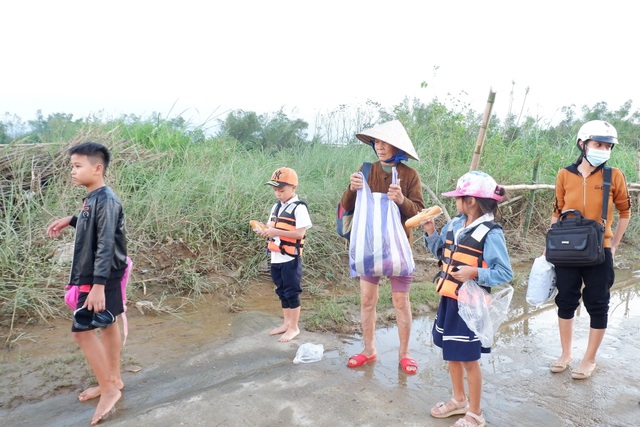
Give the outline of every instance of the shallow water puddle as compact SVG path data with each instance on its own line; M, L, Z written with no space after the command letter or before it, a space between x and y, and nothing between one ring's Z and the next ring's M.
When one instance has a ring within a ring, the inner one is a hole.
M508 319L502 324L495 338L491 354L485 356L480 360L483 366L499 364L513 364L516 358L521 358L522 367L516 369L527 376L540 368L546 372L548 364L560 354L560 347L556 309L553 301L537 308L529 305L525 299L526 285L518 285L510 306ZM437 373L447 372L447 365L442 359L441 350L432 343L431 332L435 313L428 316L415 318L413 322L409 347L411 353L420 366L420 374L415 376L407 376L398 370L398 335L396 326L376 329L375 340L378 356L375 367L361 368L362 374L379 380L383 384L393 386L399 383L410 388L419 388L424 386L424 380L433 374L435 369ZM628 319L640 319L640 271L624 270L617 269L616 274L616 282L612 291L609 315L609 327L598 356L605 359L620 355L619 336L625 333L624 322ZM582 304L576 313L573 345L577 356L584 352L588 333L589 316ZM343 353L335 356L344 358L346 363L349 355L356 354L362 350L362 336L349 337ZM498 368L494 366L491 370L500 375L500 371L506 375L512 375L512 372L504 367ZM621 356L629 355L636 350L624 348ZM527 353L531 355L527 361ZM443 386L450 387L446 382Z

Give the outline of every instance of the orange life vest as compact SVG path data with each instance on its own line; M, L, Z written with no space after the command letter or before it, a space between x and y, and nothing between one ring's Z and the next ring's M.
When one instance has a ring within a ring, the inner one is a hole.
M296 229L295 209L301 204L306 205L303 201L296 201L289 204L286 208L281 210L282 202L278 202L272 211L269 223L268 225L277 229L292 231ZM304 239L294 239L282 236L278 236L280 240L279 246L272 238L268 243L268 250L272 252L278 252L284 255L288 255L294 257L298 257L303 253Z
M458 290L462 286L463 282L458 281L449 274L455 266L469 266L481 268L489 267L483 259L483 254L484 242L489 231L494 228L502 226L493 221L486 221L478 225L468 232L457 245L454 242L454 233L452 229L448 230L443 248L443 256L439 262L441 270L436 276L435 280L437 292L441 295L449 297L454 299L458 299Z

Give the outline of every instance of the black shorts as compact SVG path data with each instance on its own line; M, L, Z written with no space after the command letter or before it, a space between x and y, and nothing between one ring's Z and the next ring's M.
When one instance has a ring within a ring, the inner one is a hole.
M107 281L105 288L105 308L112 313L114 317L116 317L124 312L124 306L121 285L122 278L116 278ZM78 298L76 309L82 308L88 295L88 292L80 292ZM83 330L77 329L72 324L72 332L83 332ZM91 325L89 330L97 328L95 326Z

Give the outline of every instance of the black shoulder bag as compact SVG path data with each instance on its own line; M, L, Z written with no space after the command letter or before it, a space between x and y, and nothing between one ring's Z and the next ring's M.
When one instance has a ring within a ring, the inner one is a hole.
M611 177L611 167L604 166L603 171L603 185L602 222L585 219L579 210L569 210L562 213L556 223L552 224L546 235L546 257L547 261L557 266L576 266L574 267L597 265L603 263L605 259L604 248L604 234L606 225Z

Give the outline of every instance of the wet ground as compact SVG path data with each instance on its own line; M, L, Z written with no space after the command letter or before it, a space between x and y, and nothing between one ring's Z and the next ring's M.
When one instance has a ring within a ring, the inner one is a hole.
M431 343L432 314L414 320L410 348L421 369L416 376L407 376L398 369L397 332L393 327L377 330L378 361L357 369L346 368L347 357L361 349L360 337L304 332L292 342L282 344L267 332L280 322L275 300L268 283L256 287L242 314L230 314L224 305L212 302L194 313L178 317L168 314L143 316L135 310L129 310L130 336L124 352L126 389L115 413L102 424L117 426L274 426L278 425L315 426L449 426L457 419L435 420L427 414L432 405L451 396L450 379L439 349ZM552 374L547 367L560 353L554 304L534 309L525 303L523 286L517 287L508 319L496 337L492 353L481 358L484 377L483 407L488 426L631 426L640 423L640 359L640 273L632 268L618 271L611 305L609 327L599 353L598 366L591 379L581 381L571 380L570 373ZM68 335L67 321L30 328L9 353L2 349L2 385L0 393L0 418L5 426L65 426L88 425L96 402L79 403L75 398L85 384L66 384L53 394L33 388L46 376L48 358L67 353L76 358L68 364L78 366L81 356ZM308 364L292 364L298 346L307 342L324 344L324 360ZM586 347L589 318L582 308L575 320L574 355L579 358ZM42 370L19 373L14 371L28 360L42 360Z

